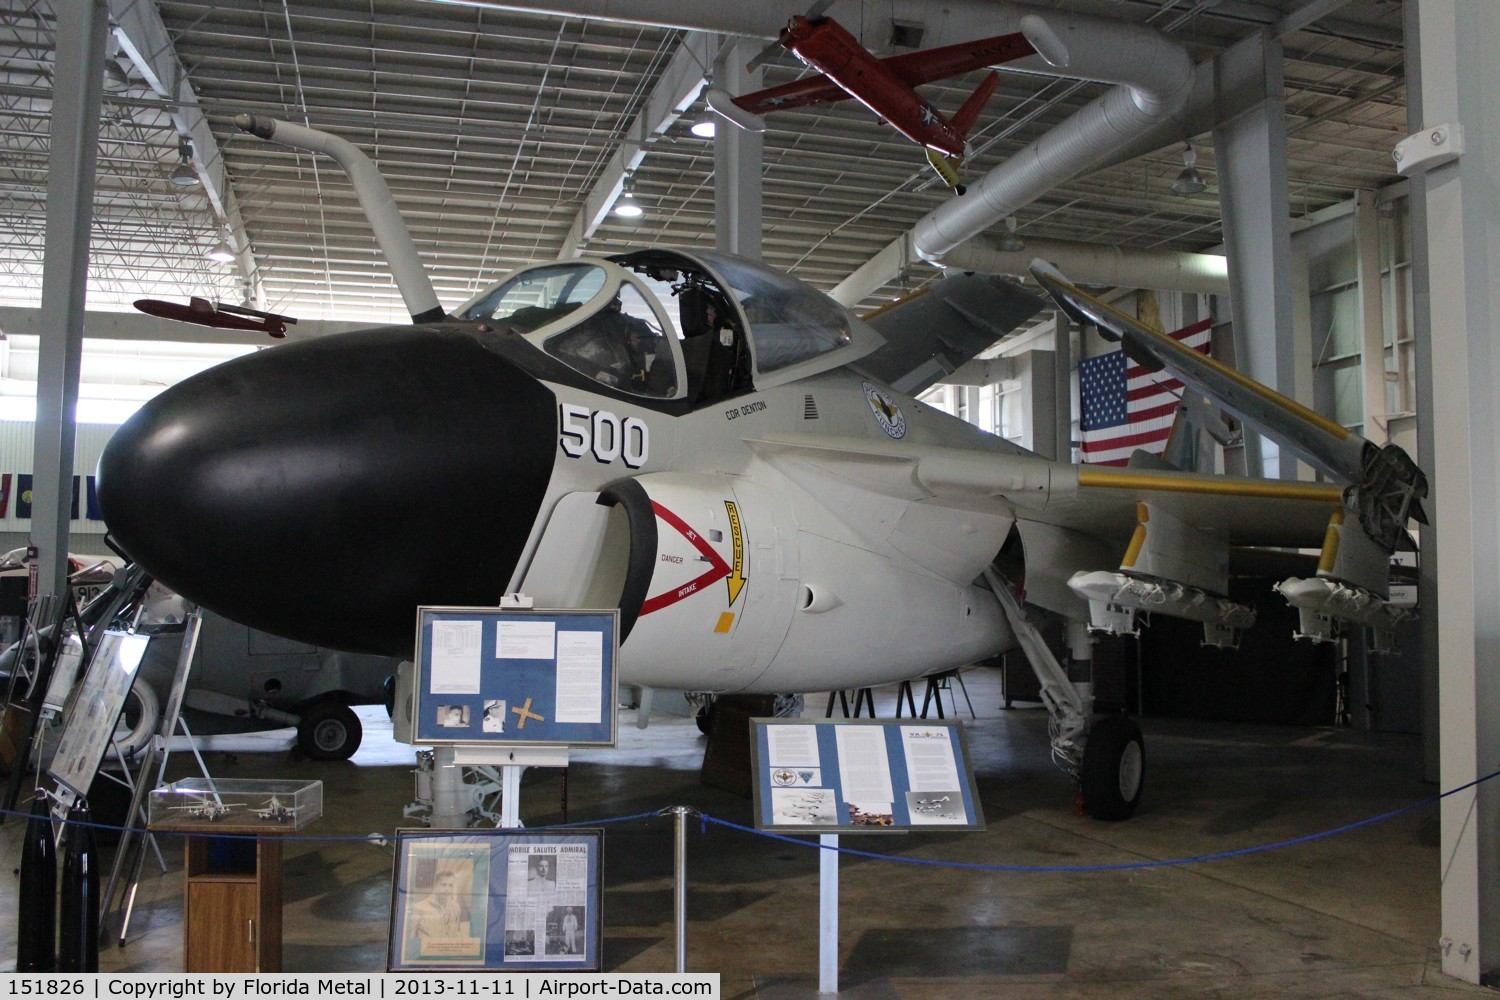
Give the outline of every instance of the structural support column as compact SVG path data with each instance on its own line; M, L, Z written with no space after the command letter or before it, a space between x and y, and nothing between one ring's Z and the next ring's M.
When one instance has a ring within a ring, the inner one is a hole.
M757 260L762 258L762 192L763 140L762 135L722 123L714 138L715 170L716 246L718 250ZM714 66L714 85L736 94L747 93L760 88L761 71L746 71L745 64L764 46L763 42L740 38L723 47Z
M1219 125L1213 132L1227 254L1237 360L1248 375L1300 401L1309 402L1310 372L1303 393L1296 387L1297 352L1294 345L1293 273L1288 212L1287 151L1281 45L1265 31L1238 44L1219 56L1220 90L1260 94L1251 109ZM1250 473L1275 478L1297 478L1296 461L1290 454L1282 456L1272 440L1246 435L1246 455Z
M1363 190L1356 193L1354 222L1360 296L1362 339L1361 365L1363 390L1362 397L1362 435L1377 444L1385 444L1389 439L1387 423L1385 344L1379 223L1375 191Z
M48 203L41 311L48 320L40 332L39 362L33 472L32 543L39 548L38 593L60 593L65 585L72 495L71 490L89 250L108 12L104 0L90 0L70 16L58 17L48 184Z
M1032 350L1017 357L1018 374L1025 403L1026 429L1021 442L1023 447L1045 457L1059 460L1059 440L1063 449L1060 460L1068 461L1067 447L1068 437L1065 432L1059 439L1057 413L1067 413L1068 403L1065 396L1060 402L1057 396L1056 355L1053 351Z
M1071 404L1074 362L1073 357L1073 347L1074 327L1065 313L1058 309L1054 314L1054 405L1053 423L1057 450L1053 457L1056 461L1071 462L1072 408Z
M1463 126L1465 151L1458 160L1431 168L1414 188L1413 240L1418 248L1417 315L1427 312L1431 327L1416 334L1431 341L1421 360L1420 421L1424 429L1425 464L1432 476L1433 529L1423 533L1423 562L1437 554L1437 593L1421 593L1423 620L1434 619L1438 652L1441 786L1456 789L1500 769L1500 510L1500 332L1500 286L1494 272L1500 261L1500 220L1496 216L1496 175L1500 173L1500 72L1487 41L1500 35L1500 7L1489 0L1418 0L1406 9L1416 8L1416 45L1408 40L1408 54L1418 51L1420 130L1449 122ZM1441 814L1442 971L1468 981L1496 985L1500 977L1500 786L1500 779L1443 799Z

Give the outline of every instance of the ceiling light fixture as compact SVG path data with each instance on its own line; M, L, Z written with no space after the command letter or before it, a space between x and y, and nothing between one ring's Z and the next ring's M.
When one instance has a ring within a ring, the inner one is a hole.
M635 197L635 184L633 175L626 175L623 182L622 193L614 208L614 215L623 218L639 218L644 214L644 210Z
M1184 167L1170 186L1173 192L1181 196L1191 195L1201 193L1207 188L1203 178L1196 168L1196 153L1191 144L1187 143L1182 155Z
M997 240L997 249L1003 252L1022 252L1025 248L1025 242L1016 233L1017 219L1012 215L1006 217L1004 222L1007 231Z
M207 259L218 262L226 263L234 261L236 257L235 253L226 240L220 240L206 255Z
M180 141L179 148L180 161L170 175L169 180L172 185L179 187L193 187L201 184L201 180L192 163L192 149L190 140L184 136Z
M702 138L713 138L716 133L716 123L714 115L708 111L690 125L690 132L695 136Z

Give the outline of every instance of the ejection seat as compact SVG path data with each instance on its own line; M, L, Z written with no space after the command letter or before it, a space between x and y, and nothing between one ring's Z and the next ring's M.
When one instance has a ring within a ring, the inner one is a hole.
M681 346L683 354L689 397L694 405L711 403L726 396L735 389L736 360L739 354L741 333L734 326L729 308L719 295L699 285L690 285L681 290L678 295L681 328L684 336Z

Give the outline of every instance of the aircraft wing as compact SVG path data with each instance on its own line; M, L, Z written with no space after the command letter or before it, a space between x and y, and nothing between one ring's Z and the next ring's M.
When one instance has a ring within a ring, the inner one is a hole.
M937 48L912 52L880 60L896 76L909 86L915 86L960 75L967 72L1029 56L1036 51L1023 34L1019 32ZM732 98L732 103L743 111L756 115L848 99L852 95L821 73L785 84Z
M817 467L872 491L902 500L974 509L1056 525L1105 540L1128 541L1137 526L1137 503L1149 502L1238 546L1317 547L1322 544L1331 513L1341 505L1342 489L1332 484L1254 479L1155 469L1129 469L1060 463L1029 454L929 446L917 448L892 441L789 432L748 442L766 458L801 456L815 460Z
M990 569L1012 529L1019 536L1024 554L1024 583L1027 601L1075 620L1094 620L1099 627L1128 630L1129 622L1096 621L1093 604L1128 603L1120 588L1142 588L1147 594L1131 606L1203 621L1206 628L1240 628L1254 619L1253 611L1226 600L1231 550L1279 547L1329 550L1328 538L1342 529L1342 490L1332 484L1246 479L1167 470L1074 466L1003 448L976 450L791 432L749 441L758 454L810 491L842 509L862 507L871 494L905 505L887 511L869 542L888 545L924 568L960 586L969 584ZM1385 561L1380 555L1357 567L1383 594ZM1362 548L1352 541L1343 548L1357 556Z
M978 69L997 65L1036 54L1036 49L1020 31L1009 34L892 56L881 60L884 66L904 82L913 87L933 81L946 79Z
M1421 501L1429 493L1426 477L1400 446L1389 444L1382 447L1215 360L1191 350L1081 290L1045 261L1035 260L1031 267L1032 274L1063 308L1078 321L1096 326L1104 336L1120 341L1129 358L1152 370L1168 369L1184 383L1238 415L1339 482L1351 485L1355 509L1366 533L1391 552L1404 534L1409 517L1426 523Z
M785 84L732 98L732 103L744 111L756 115L848 99L852 96L821 73Z
M858 371L903 393L916 394L941 380L1043 309L1043 300L1011 280L992 275L951 273L945 278L904 299L864 317L887 341L882 347L853 365Z

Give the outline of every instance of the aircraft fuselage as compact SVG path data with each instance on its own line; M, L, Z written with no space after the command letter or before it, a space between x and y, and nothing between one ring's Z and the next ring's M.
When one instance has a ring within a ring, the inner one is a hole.
M704 691L807 691L881 683L968 663L1008 647L1010 632L991 594L972 585L1008 535L1013 518L862 487L764 439L800 430L902 443L1016 451L1012 446L846 369L879 336L806 286L731 258L707 256L713 267L653 251L630 266L598 261L533 268L439 322L356 332L285 345L218 366L161 394L120 429L101 461L100 500L115 540L164 584L213 610L263 630L331 648L410 656L418 605L494 606L505 593L524 592L539 607L621 607L623 682Z

